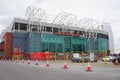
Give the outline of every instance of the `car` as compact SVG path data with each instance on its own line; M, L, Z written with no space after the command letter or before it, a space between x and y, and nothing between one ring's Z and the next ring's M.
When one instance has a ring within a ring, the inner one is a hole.
M82 57L81 56L78 58L72 58L72 60L70 61L79 63L84 62L89 62L87 61L93 62L97 62L97 58L95 56L94 60L90 60L90 56L86 56Z
M116 58L113 56L107 56L103 58L100 60L108 62L113 60L114 59Z
M98 60L97 61L97 56L95 56L91 58L89 57L91 56L86 56L89 61L92 62L97 62Z
M84 61L84 62L88 62L88 61L87 57L81 57L81 56L78 58L72 58L72 60L70 61L80 63Z
M116 58L112 60L112 63L116 64L120 64L120 56L116 57Z

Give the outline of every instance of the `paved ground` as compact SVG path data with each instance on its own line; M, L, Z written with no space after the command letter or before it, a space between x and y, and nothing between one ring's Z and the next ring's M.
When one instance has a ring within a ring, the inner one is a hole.
M116 66L112 65L114 64L108 63L107 62L107 67L105 62L105 64L103 63L94 63L90 64L92 65L91 67L93 71L91 72L87 72L85 71L87 66L86 62L85 64L79 63L69 63L68 65L69 69L62 69L64 64L63 61L57 62L58 61L54 62L50 62L50 67L45 67L45 62L38 62L40 63L39 65L35 65L34 61L32 61L30 65L26 64L26 61L23 65L20 61L19 63L13 62L15 63L10 62L6 62L0 61L0 80L120 80L120 65Z

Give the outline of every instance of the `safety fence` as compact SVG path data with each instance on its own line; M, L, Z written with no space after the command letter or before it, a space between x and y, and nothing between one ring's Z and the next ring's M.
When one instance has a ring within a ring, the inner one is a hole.
M107 62L111 61L113 57L116 58L118 56L120 56L120 54L110 54L110 51L108 50L96 50L92 51L88 50L90 51L83 51L69 52L63 52L65 53L61 52L35 52L28 54L14 54L8 58L6 59L22 60L22 59L26 60L30 59L28 60L72 60L72 59L77 57L78 58L82 57L81 58L88 56L86 57L89 57L89 59L97 59L97 61L102 61ZM117 49L118 53L120 50L118 49ZM4 59L7 57L3 57Z

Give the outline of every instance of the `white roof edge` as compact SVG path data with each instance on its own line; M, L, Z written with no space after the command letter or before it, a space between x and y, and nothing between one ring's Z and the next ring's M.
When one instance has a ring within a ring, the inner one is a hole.
M14 18L13 22L24 23L28 24L29 21L25 19L18 18ZM61 28L62 28L62 26L57 24L47 23L44 22L44 26L52 27ZM70 27L66 27L74 30L85 31L85 29L83 28L76 27L68 26ZM99 33L103 34L108 35L108 32L107 32L103 30L98 30L98 34ZM36 25L39 25L39 22L35 21L32 22Z

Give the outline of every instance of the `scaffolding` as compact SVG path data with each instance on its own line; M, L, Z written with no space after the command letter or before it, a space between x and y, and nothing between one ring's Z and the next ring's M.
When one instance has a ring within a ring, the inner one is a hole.
M98 21L95 20L91 18L88 18L86 17L79 20L79 19L76 18L78 17L70 13L65 12L61 12L56 15L56 16L54 15L46 14L45 10L41 9L42 8L37 8L33 6L29 6L26 11L26 15L24 16L26 16L28 20L28 24L29 24L27 28L28 32L32 31L33 30L37 30L39 32L43 30L46 23L52 24L56 25L61 26L62 32L66 32L64 31L72 33L74 32L73 29L76 28L82 28L86 31L84 32L91 34L91 36L94 36L92 33L98 31L99 29L98 24L99 26ZM34 24L35 21L39 23L38 27L37 25L36 27ZM90 31L91 31L93 32L90 33Z
M0 35L0 42L4 41L4 34L5 36L6 32L10 32L10 27L5 27L7 28L3 30Z
M84 19L83 17L77 25L85 26L84 27L84 31L86 32L83 32L83 36L85 37L87 42L86 41L87 44L85 45L88 45L87 49L90 49L90 53L91 52L91 48L89 47L91 47L90 43L90 39L93 39L94 44L97 44L97 35L99 28L99 22L91 18L89 18L85 17ZM95 45L93 45L94 51L96 49Z
M27 19L28 20L22 19L18 19L21 20L23 22L27 22L26 27L26 31L29 32L36 32L40 33L47 32L46 29L46 24L48 24L56 26L56 27L59 26L59 27L58 31L61 32L68 32L72 33L76 32L73 30L80 30L78 29L82 30L81 29L85 30L83 31L81 36L88 38L92 38L91 37L95 39L96 39L98 31L100 30L100 26L98 21L91 18L86 17L81 19L77 19L77 16L74 15L70 13L65 12L61 12L56 15L53 15L47 14L45 10L41 8L38 8L34 6L29 6L26 11L25 15ZM20 30L20 26L21 26L19 22L18 23L18 30L15 29L15 22L12 22L14 23L10 26L11 28L11 32L13 28L13 31L17 30L15 31L23 31L21 30ZM48 26L48 27L52 27L51 33L53 34L53 28L52 26ZM78 31L77 32L79 35ZM3 35L3 32L2 33Z
M45 12L43 9L34 7L35 6L29 6L26 11L25 17L26 16L28 20L27 32L28 31L29 32L35 30L37 30L37 32L41 32L42 30L43 22L45 22L44 16ZM39 25L38 26L34 25L34 22L39 22Z

